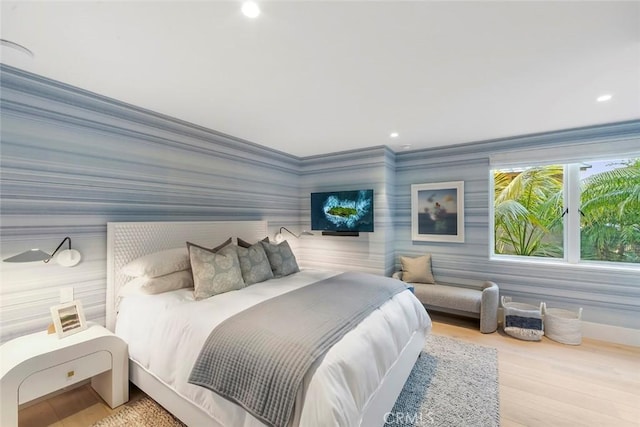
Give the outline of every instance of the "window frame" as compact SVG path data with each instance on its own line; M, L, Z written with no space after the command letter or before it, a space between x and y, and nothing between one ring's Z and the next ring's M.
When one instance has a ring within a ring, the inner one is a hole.
M580 205L581 198L580 183L580 167L583 162L617 160L629 157L624 155L605 155L594 158L588 158L579 163L575 161L533 161L528 165L522 165L523 168L554 164L563 166L563 210L568 209L567 213L563 218L563 257L549 257L503 254L496 254L495 249L495 171L506 169L510 166L489 165L489 261L504 261L512 263L558 265L567 266L582 266L592 268L620 270L635 270L640 269L640 264L633 263L596 260L581 260L581 228Z

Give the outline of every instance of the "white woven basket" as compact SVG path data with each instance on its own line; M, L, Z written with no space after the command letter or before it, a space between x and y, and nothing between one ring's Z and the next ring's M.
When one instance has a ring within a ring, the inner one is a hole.
M545 329L545 334L548 338L561 343L573 345L580 345L582 338L581 326L582 308L575 312L563 309L555 308L547 308L545 303L543 306Z
M516 338L529 341L540 341L544 334L544 330L542 310L543 303L538 307L529 304L512 302L510 297L503 296L501 300L504 314L503 325L504 332L509 335Z

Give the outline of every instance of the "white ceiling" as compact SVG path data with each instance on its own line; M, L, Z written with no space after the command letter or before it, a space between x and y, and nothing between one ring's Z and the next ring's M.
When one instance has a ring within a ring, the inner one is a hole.
M399 152L406 143L417 149L640 118L640 2L573 2L297 1L261 1L262 15L253 21L240 14L240 1L14 2L2 0L1 37L20 44L35 52L32 58L6 47L1 50L3 63L298 156L306 156L384 144ZM613 93L612 101L596 103L597 95ZM393 130L401 135L395 140L388 136Z

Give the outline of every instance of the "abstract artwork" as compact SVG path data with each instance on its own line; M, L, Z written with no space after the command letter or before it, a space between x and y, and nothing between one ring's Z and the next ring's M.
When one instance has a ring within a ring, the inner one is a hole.
M464 181L459 181L422 184L413 184L411 188L412 240L417 241L452 242L464 242Z

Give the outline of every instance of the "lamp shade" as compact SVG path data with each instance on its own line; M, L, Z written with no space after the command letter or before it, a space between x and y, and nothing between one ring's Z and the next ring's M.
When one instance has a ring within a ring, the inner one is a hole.
M56 262L60 265L64 267L72 267L76 265L81 261L82 257L79 251L72 249L67 249L59 252L56 257Z
M28 262L45 261L50 259L51 255L41 250L36 248L37 249L32 249L3 260L5 262L12 262L17 263Z

